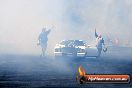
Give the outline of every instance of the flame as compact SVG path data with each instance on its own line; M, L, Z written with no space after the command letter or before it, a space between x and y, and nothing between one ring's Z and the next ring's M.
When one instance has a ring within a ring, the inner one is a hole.
M84 76L86 74L84 68L81 66L80 65L78 69L80 76Z

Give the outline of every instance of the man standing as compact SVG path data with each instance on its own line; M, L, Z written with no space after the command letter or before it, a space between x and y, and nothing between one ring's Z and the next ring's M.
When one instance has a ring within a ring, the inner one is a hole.
M46 28L43 28L41 33L40 34L38 38L38 46L39 44L42 48L42 52L41 56L45 56L45 54L47 47L48 38L48 34L49 34L51 30L46 30Z
M96 30L95 28L95 32L96 42L96 46L98 50L98 57L100 57L103 45L104 46L105 46L104 41L104 40L101 35L98 35L96 31Z

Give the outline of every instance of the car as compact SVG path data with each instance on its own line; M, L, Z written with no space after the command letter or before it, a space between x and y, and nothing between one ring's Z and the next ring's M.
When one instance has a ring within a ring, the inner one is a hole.
M55 57L61 56L65 56L80 57L87 57L92 56L97 57L97 48L95 47L91 47L91 46L86 44L83 40L62 40L60 43L56 44L55 48L54 49L54 53Z
M85 43L81 40L63 40L58 44L56 44L54 51L54 55L57 56L71 56L75 57L79 55L80 54L81 56L82 52L84 57L85 53Z

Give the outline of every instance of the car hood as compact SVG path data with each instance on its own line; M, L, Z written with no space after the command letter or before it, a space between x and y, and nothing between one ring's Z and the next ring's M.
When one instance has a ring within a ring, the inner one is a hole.
M85 49L87 47L83 46L76 46L75 48Z

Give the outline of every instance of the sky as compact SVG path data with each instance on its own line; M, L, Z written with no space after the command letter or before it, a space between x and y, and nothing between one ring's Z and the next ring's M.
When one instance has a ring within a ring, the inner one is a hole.
M37 44L38 40L37 40L42 28L45 27L52 30L48 37L49 38L47 51L48 55L53 53L55 44L59 43L61 40L66 39L81 39L86 41L89 43L93 42L95 40L94 35L94 29L96 28L98 33L102 35L104 38L109 35L112 38L117 38L124 42L128 40L131 42L132 22L132 0L0 0L0 54L6 53L7 54L32 54L37 55L35 54L40 54L41 50L40 46L37 46ZM51 29L53 25L54 29Z

